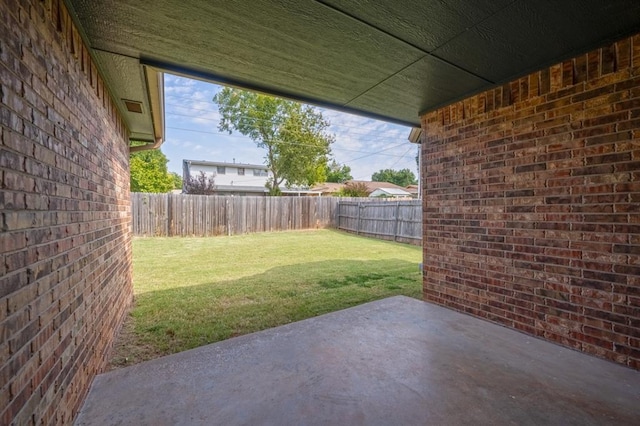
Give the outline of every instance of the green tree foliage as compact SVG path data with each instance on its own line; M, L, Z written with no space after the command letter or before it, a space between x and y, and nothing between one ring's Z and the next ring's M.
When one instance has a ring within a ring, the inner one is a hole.
M372 181L379 182L388 182L393 183L399 186L405 187L412 184L417 184L417 180L415 174L408 169L397 170L389 169L385 169L374 173L371 177Z
M338 192L338 196L347 197L368 197L370 192L369 192L365 183L361 182L349 182Z
M338 164L334 159L331 163L326 166L326 182L343 183L349 180L352 180L351 169L349 166L343 165Z
M172 179L173 183L173 189L182 189L183 184L183 180L181 176L177 173L173 172L171 172L169 173Z
M167 170L168 158L158 149L131 153L130 158L130 188L132 192L143 192L162 193L171 191L174 186L174 180Z
M286 180L289 185L312 185L317 182L323 182L326 178L326 167L331 144L335 138L326 132L329 125L320 112L309 106L278 98L232 88L225 88L212 99L217 103L221 117L219 130L228 132L237 131L253 140L257 146L266 150L265 161L272 174L268 185L271 195L279 195L280 185Z

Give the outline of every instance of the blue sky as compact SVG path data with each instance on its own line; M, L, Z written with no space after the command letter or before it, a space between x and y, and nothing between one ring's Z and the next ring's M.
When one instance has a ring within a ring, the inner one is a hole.
M248 138L236 132L230 135L218 130L219 113L211 98L220 90L221 86L190 79L165 74L165 115L166 137L161 149L169 159L168 169L181 175L182 159L196 160L219 161L264 164L265 151L257 146ZM417 147L406 140L411 128L326 109L319 108L327 119L331 122L330 133L335 135L335 142L332 146L332 156L337 162L351 167L353 178L360 180L370 180L372 173L385 168L399 169L408 168L417 175L415 159Z

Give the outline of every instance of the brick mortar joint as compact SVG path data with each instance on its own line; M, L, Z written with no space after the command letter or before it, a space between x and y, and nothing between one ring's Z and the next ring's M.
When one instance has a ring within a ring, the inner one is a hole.
M588 91L597 89L597 87L588 87L589 83L600 82L604 85L607 78L624 77L634 77L640 74L640 66L633 66L633 56L626 68L615 69L603 75L599 73L583 81L574 82L566 85L562 84L549 92L527 97L526 99L510 100L506 106L496 107L482 113L478 112L480 108L476 108L476 114L472 117L467 117L466 109L472 109L467 106L473 103L476 105L484 105L486 110L486 105L488 97L496 98L498 92L502 92L505 87L517 84L532 77L542 78L541 73L549 72L551 69L561 67L564 62L556 64L523 77L487 90L472 97L449 105L427 113L421 116L421 122L424 130L428 130L429 120L440 117L439 121L441 126L449 125L456 123L445 118L455 115L458 119L456 122L466 122L470 120L476 119L480 116L484 115L484 119L493 114L500 115L507 109L513 109L515 112L515 106L520 102L527 102L533 99L544 99L551 94L577 87L582 86L584 91ZM621 43L631 42L635 36L631 36L613 43L612 46L616 46ZM457 117L457 110L463 110L462 117ZM568 60L575 62L576 58ZM601 52L601 48L596 51ZM582 57L587 54L578 56Z

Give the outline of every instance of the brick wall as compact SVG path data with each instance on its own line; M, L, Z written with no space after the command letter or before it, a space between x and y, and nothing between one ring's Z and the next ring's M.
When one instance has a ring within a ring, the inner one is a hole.
M424 299L521 330L527 333L640 369L640 34L564 62L423 116L424 250Z
M128 153L127 132L89 55L60 0L3 0L0 4L0 225L0 424L70 423L83 400L93 377L104 368L106 355L132 298L130 237L129 232Z

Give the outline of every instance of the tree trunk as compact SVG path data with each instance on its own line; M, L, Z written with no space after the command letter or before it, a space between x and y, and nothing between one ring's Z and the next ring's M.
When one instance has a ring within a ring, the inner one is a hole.
M273 185L270 192L272 193L271 195L275 194L280 193L279 185L282 180L281 178L279 183L278 171L275 166L275 162L272 144L271 142L266 144L268 151L268 166L273 174Z

